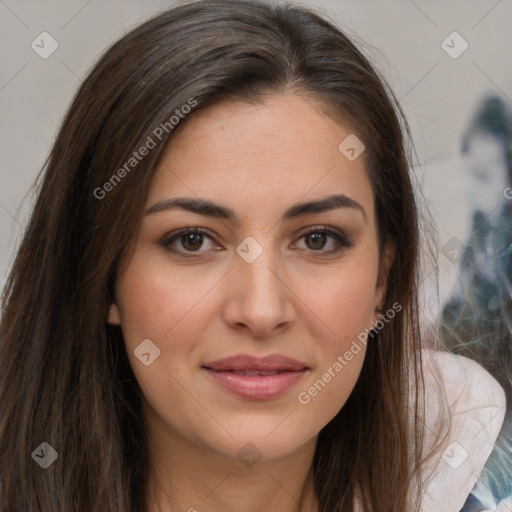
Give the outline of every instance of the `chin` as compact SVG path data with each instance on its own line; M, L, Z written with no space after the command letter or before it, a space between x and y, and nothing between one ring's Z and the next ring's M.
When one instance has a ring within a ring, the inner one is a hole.
M292 425L281 418L277 421L261 421L255 425L252 419L247 421L247 425L241 424L236 428L230 427L226 433L223 429L221 438L217 436L202 440L210 449L227 458L236 459L249 466L256 461L273 461L290 455L309 443L314 443L320 428L310 431L305 431L300 426L300 421ZM215 432L219 432L219 428L211 426Z

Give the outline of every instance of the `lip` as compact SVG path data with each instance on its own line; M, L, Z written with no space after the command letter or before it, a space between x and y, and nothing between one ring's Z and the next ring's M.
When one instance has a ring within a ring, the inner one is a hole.
M239 397L254 400L263 400L275 398L283 394L296 384L306 373L309 369L306 364L283 355L276 354L260 358L247 355L238 355L206 363L202 367L222 388Z

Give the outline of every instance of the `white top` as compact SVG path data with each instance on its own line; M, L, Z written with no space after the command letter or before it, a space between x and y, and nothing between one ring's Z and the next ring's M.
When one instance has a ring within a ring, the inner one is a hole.
M420 512L459 512L475 484L485 464L491 453L504 421L506 410L506 398L503 388L481 365L470 359L445 352L425 351L425 378L427 409L426 427L435 428L441 417L451 417L451 423L443 450L433 460L425 470L425 476L430 476ZM444 390L444 398L439 392L438 380L431 364L433 356L438 364L442 380L441 385ZM433 439L428 437L426 442L427 448Z
M439 431L439 425L445 422L446 428L440 432L446 435L446 439L434 456L426 464L422 473L423 485L423 499L420 508L421 512L459 512L472 490L485 464L491 453L504 421L506 410L506 397L503 389L495 379L480 365L472 360L446 352L424 350L422 354L425 380L426 426L425 453L429 453ZM355 511L360 512L360 507L356 502Z

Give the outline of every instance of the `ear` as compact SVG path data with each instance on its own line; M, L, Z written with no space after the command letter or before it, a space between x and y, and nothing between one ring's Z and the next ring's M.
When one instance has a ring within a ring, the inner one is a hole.
M396 244L391 241L386 244L382 255L378 278L375 293L375 306L385 306L384 302L386 295L389 274L395 259L396 251Z
M109 309L108 318L107 322L112 325L121 325L121 323L120 314L118 306L114 303L112 303Z

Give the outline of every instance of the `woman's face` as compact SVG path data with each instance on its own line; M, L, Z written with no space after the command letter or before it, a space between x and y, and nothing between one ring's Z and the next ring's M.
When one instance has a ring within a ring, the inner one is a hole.
M366 352L361 333L374 326L377 319L375 309L384 298L384 280L378 278L379 260L372 188L365 169L364 152L359 158L350 126L339 125L320 113L312 102L292 93L271 96L259 107L231 99L195 113L169 143L154 174L147 199L146 210L136 242L116 283L116 302L110 310L109 323L121 325L132 368L145 397L144 408L149 428L162 442L184 444L233 458L247 456L272 458L287 455L314 441L317 434L342 408L357 381ZM389 269L393 257L388 250L382 264ZM201 230L199 234L184 234L191 229Z

